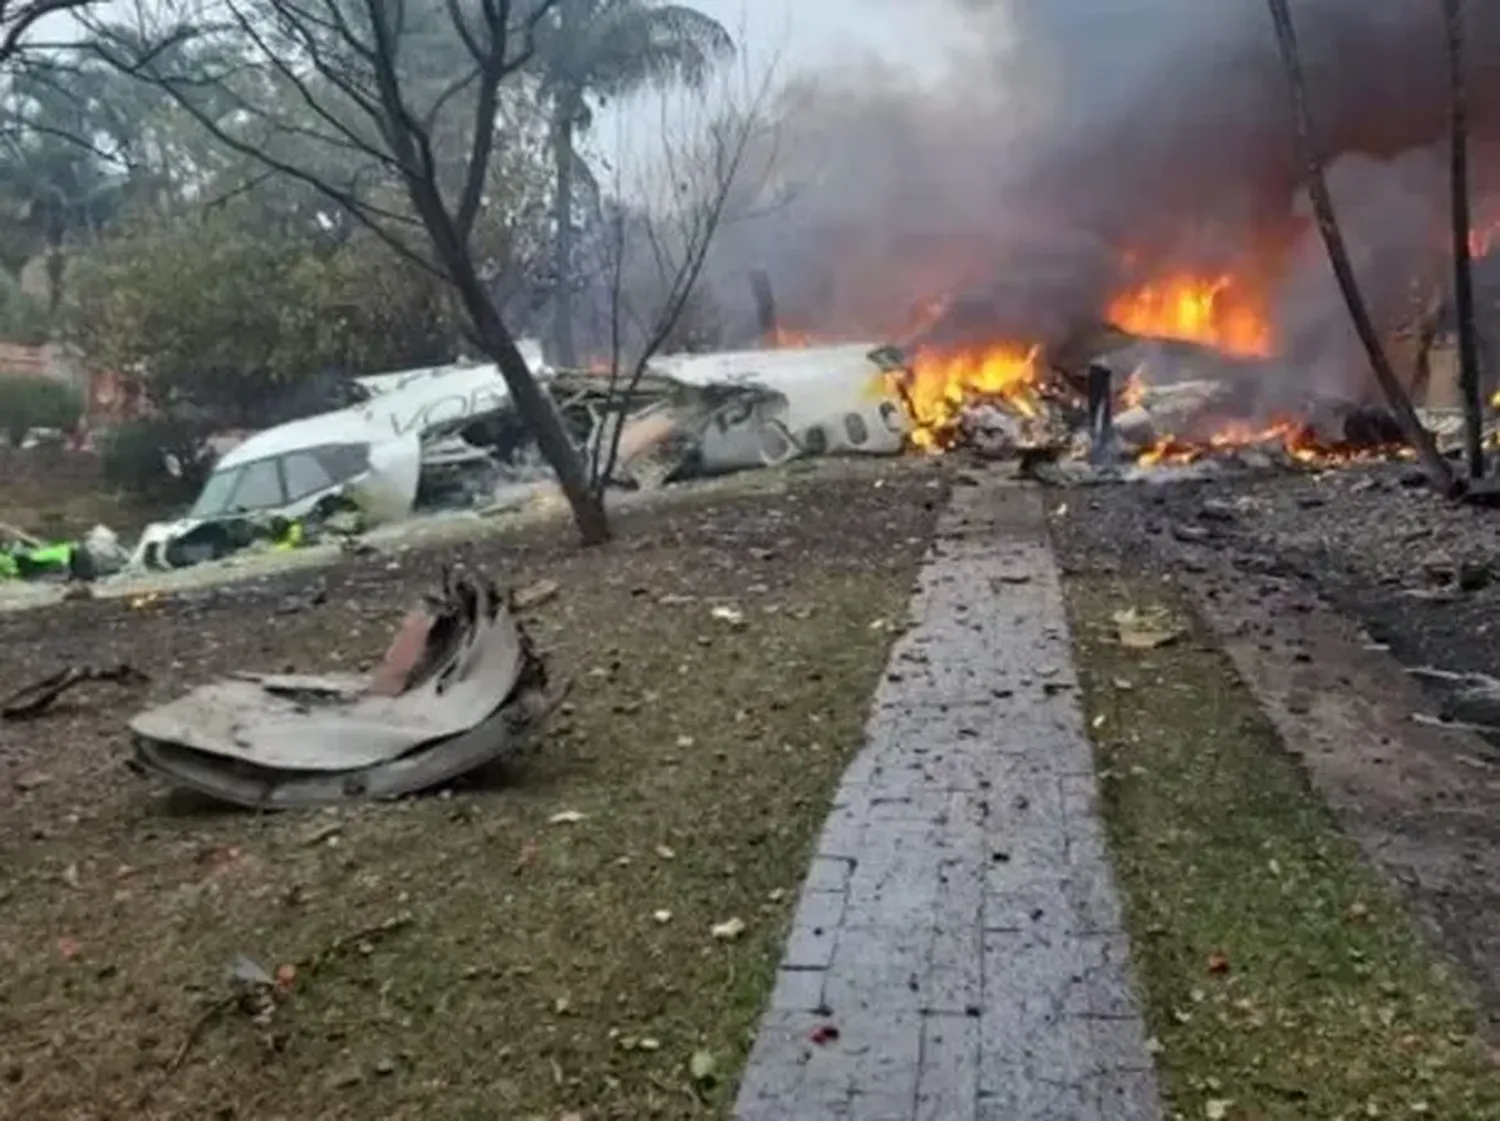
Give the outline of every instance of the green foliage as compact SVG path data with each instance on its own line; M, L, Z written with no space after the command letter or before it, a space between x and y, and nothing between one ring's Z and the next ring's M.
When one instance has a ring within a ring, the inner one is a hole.
M51 319L43 302L25 292L17 281L7 273L0 269L0 339L22 345L39 346L48 340L51 330Z
M363 372L436 362L451 356L451 334L444 290L432 276L398 258L373 238L356 235L331 247L287 229L271 229L252 211L219 208L196 219L137 225L106 241L74 263L68 319L73 336L97 366L142 373L153 401L171 411L188 405L232 424L258 424L267 399L298 380L334 367Z
M83 416L84 402L78 391L66 383L46 378L6 375L0 377L0 426L12 444L19 445L32 428L49 428L67 431L75 428Z
M191 501L201 487L208 471L208 459L203 453L205 439L212 426L205 421L170 417L151 417L124 423L107 433L100 449L101 475L108 484L137 498L169 503ZM170 454L182 469L176 476L167 469L167 458Z

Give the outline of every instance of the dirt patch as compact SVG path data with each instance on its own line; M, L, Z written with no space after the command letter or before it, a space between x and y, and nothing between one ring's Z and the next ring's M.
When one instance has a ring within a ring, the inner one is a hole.
M1500 1084L1456 980L1423 942L1395 892L1363 862L1237 676L1175 590L1153 578L1093 575L1071 578L1066 584L1087 711L1101 766L1101 794L1116 870L1123 884L1134 958L1165 1091L1174 1115L1186 1118L1281 1119L1430 1116L1500 1118ZM1153 649L1131 648L1120 641L1120 612L1153 619Z
M1166 486L1111 487L1056 496L1069 509L1051 520L1063 563L1080 572L1129 573L1148 570L1174 574L1199 591L1242 647L1271 677L1285 724L1321 793L1375 863L1409 892L1471 978L1489 1033L1500 1037L1500 941L1500 893L1493 888L1500 857L1500 752L1479 740L1412 727L1412 713L1438 711L1444 698L1411 685L1373 640L1378 637L1403 664L1500 672L1500 649L1489 636L1500 615L1500 588L1470 574L1470 587L1447 589L1458 568L1500 555L1500 515L1447 504L1411 487L1405 468L1386 467L1327 474ZM1346 627L1324 609L1329 605L1349 620Z
M550 1118L571 1109L588 1118L699 1117L727 1104L777 960L784 926L830 793L855 746L892 629L875 623L900 617L944 491L933 473L899 464L881 472L794 481L782 494L716 495L631 518L613 548L581 553L561 526L453 550L409 553L129 608L125 601L80 603L8 617L0 680L24 678L75 660L129 660L154 680L139 696L80 692L44 721L0 726L0 909L10 935L0 947L0 1028L8 1042L0 1105L4 1116ZM125 770L122 719L140 703L233 668L354 669L374 660L401 614L453 556L517 585L550 578L563 590L533 614L532 628L558 675L574 679L570 702L526 758L441 796L343 812L268 816L204 811L154 791ZM273 975L287 964L286 998L266 1017L232 1003L227 972L242 953ZM735 607L744 622L715 617L714 606Z

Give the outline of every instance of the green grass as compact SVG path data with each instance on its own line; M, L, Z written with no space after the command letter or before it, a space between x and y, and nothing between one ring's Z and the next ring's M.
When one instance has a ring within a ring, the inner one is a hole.
M1068 594L1089 718L1101 760L1103 807L1126 903L1136 969L1171 1116L1251 1121L1430 1117L1470 1121L1500 1118L1500 1075L1475 1034L1475 1020L1448 968L1426 946L1398 900L1343 836L1222 654L1210 646L1182 602L1160 583L1085 576L1069 582ZM1115 641L1114 613L1131 608L1166 608L1188 629L1181 641L1153 651L1128 650Z

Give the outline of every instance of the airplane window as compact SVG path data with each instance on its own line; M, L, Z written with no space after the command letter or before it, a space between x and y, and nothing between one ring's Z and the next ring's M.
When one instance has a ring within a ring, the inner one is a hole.
M214 517L224 512L243 471L243 467L232 467L212 473L206 481L197 499L189 512L188 517L197 519Z
M276 508L287 504L277 459L265 459L248 464L244 467L242 476L230 502L230 509L250 511Z
M863 446L869 440L869 431L863 417L856 413L848 413L845 417L845 430L850 443L856 446Z
M293 502L333 486L336 480L332 478L322 462L310 451L292 453L285 457L283 463L288 501Z
M307 453L316 457L333 483L345 482L369 470L369 445L364 443L347 443L327 445L309 449Z

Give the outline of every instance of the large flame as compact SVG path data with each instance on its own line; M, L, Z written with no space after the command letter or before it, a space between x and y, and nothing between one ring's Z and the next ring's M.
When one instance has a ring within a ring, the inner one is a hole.
M912 443L919 448L938 451L952 438L965 404L985 398L1003 398L1011 409L1026 416L1035 416L1039 408L1034 392L1038 377L1037 360L1041 348L1004 343L982 346L951 348L920 347L911 358L908 371L898 377L897 389L908 411L912 424Z
M1179 340L1212 346L1228 354L1243 357L1264 357L1273 353L1273 334L1269 319L1258 299L1230 274L1208 279L1178 274L1145 285L1116 297L1107 308L1108 319L1121 329L1138 335Z

